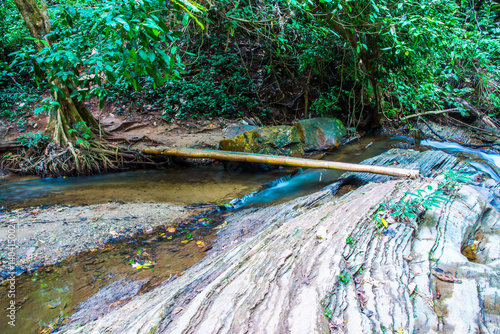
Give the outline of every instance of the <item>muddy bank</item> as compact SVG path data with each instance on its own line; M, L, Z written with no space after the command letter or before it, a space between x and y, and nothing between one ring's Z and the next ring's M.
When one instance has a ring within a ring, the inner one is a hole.
M57 263L67 257L82 252L100 248L111 241L130 238L139 234L152 232L154 228L161 226L174 226L177 220L187 216L191 212L185 207L159 203L109 203L105 204L84 206L55 206L47 208L33 208L19 209L0 213L0 256L2 261L1 268L2 279L9 274L9 243L8 234L15 229L16 275L26 271L30 271L41 266Z

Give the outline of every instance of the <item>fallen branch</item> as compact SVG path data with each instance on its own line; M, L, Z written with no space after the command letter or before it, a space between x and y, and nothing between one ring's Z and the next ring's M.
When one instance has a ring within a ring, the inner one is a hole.
M411 118L428 115L434 114L451 113L460 113L460 110L457 108L450 108L452 109L437 110L418 113L404 117L400 118L400 121L404 121Z
M247 153L196 149L178 148L163 148L151 149L142 150L142 154L158 154L170 156L175 156L195 158L208 158L220 160L246 162L258 163L287 166L311 168L319 168L341 170L356 172L364 172L394 176L399 177L403 177L416 178L419 174L419 170L413 170L389 167L385 167L338 162L322 161L300 158L278 156L259 154Z
M10 141L0 142L0 149L10 150L13 149L21 147L23 147L23 144L19 141L15 140L17 141Z
M494 137L500 138L500 136L498 132L496 133L493 132L495 131L489 131L486 129L485 129L468 124L458 120L452 117L447 117L451 120L460 124L464 126L466 126L472 129Z
M445 141L445 139L434 130L424 119L419 118L419 120L422 120L432 133L438 137L443 141Z
M452 99L459 103L468 111L472 113L482 120L483 123L488 126L495 130L498 130L498 127L494 124L492 119L479 110L471 104L465 100L459 97L452 97Z

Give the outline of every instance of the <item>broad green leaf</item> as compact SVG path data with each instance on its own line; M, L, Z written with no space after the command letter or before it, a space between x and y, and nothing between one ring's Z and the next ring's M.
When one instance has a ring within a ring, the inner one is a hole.
M130 27L128 23L120 17L115 18L116 21L122 24L122 25L126 31L130 31Z

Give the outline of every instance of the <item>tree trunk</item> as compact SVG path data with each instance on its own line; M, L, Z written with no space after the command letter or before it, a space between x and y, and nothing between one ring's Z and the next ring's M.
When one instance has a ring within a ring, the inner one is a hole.
M71 89L57 79L52 83L61 90L65 95L55 92L52 97L59 103L59 106L51 109L49 115L49 121L45 132L52 135L54 142L62 146L69 141L74 141L77 137L77 133L69 131L74 124L83 123L91 129L97 128L97 122L83 103L75 98L71 98Z
M375 100L375 111L371 113L368 120L368 124L373 127L379 127L382 123L382 117L384 109L383 105L384 101L382 92L382 88L378 80L378 71L376 70L377 66L372 58L364 60L365 67L371 83Z
M358 33L354 33L351 28L340 23L341 21L334 15L331 17L327 17L327 22L332 28L349 42L353 50L357 50L359 58L363 64L372 86L375 100L375 110L370 114L366 123L374 127L380 126L382 122L383 109L383 100L382 87L378 81L379 75L377 59L381 57L381 51L378 45L377 36L370 36L370 34L366 34L367 46L359 46L361 37Z
M69 130L76 124L83 123L92 130L91 137L96 130L97 126L97 122L83 103L72 96L72 89L58 79L56 79L51 82L60 92L53 91L52 97L59 105L52 108L49 114L49 121L46 129L46 133L52 136L55 143L61 146L65 146L71 141L76 140L78 134ZM14 1L28 28L32 36L36 39L35 44L39 50L47 46L41 41L45 40L50 46L51 42L46 37L50 31L46 4L42 0L43 12L40 8L35 0L14 0Z
M407 169L366 165L329 161L324 161L309 159L252 153L242 152L234 152L215 150L180 148L149 148L142 151L145 154L160 154L170 156L175 156L197 158L205 158L218 159L228 161L233 161L270 164L272 165L291 166L307 168L315 168L339 170L358 172L363 172L401 177L416 178L419 176L419 171L414 169Z

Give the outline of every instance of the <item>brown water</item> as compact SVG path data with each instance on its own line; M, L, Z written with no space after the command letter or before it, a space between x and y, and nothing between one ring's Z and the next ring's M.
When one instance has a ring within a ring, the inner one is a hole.
M129 202L160 202L185 205L201 202L222 204L251 193L268 183L290 173L294 168L283 168L262 172L226 172L222 165L213 166L174 168L161 171L139 171L109 174L86 177L56 178L40 178L26 177L14 178L7 182L0 182L0 207L15 208L28 206L62 204L73 205L98 204L114 201ZM247 203L249 205L264 205L287 200L313 192L329 184L341 175L343 171L316 169L309 169L293 178L292 182L285 183L273 189L264 191ZM329 160L356 163L384 152L399 141L372 137L367 137L328 152L324 159Z
M197 167L174 168L161 171L153 170L128 172L84 177L56 178L45 178L19 177L7 182L0 182L0 206L11 208L30 206L62 204L71 205L99 204L113 201L130 202L159 202L184 205L200 202L209 203L224 203L234 198L253 191L263 184L289 173L291 169L278 169L266 172L244 173L227 173L221 165Z

